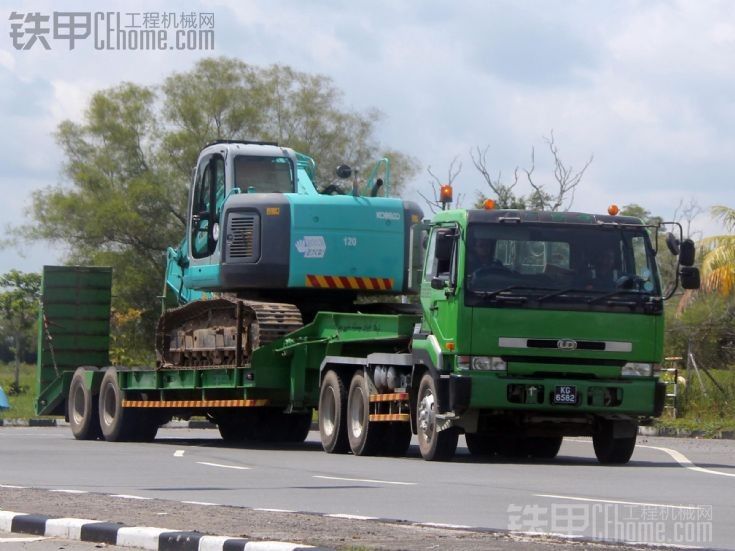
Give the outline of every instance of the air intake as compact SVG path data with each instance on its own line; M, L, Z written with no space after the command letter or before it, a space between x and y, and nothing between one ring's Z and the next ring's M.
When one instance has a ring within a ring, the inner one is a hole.
M259 240L259 216L254 213L243 214L233 213L228 218L227 233L226 237L227 241L227 257L228 261L237 260L248 260L252 261L256 260L259 252L258 242Z

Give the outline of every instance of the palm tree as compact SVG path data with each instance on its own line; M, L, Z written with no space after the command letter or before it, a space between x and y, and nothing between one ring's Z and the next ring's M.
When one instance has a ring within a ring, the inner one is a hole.
M712 215L721 221L730 234L710 237L702 240L701 245L704 252L702 259L702 289L709 292L718 292L725 296L735 293L735 234L735 209L720 205L711 208Z

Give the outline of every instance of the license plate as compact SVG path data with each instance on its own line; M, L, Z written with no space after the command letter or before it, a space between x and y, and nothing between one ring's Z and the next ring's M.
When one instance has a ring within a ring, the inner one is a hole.
M577 391L576 386L568 385L563 385L559 386L556 386L553 394L552 403L555 404L576 405L577 401Z

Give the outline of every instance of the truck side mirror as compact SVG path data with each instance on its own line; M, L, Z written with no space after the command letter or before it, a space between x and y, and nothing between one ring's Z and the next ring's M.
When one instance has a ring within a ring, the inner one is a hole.
M679 264L684 267L689 267L693 266L695 259L695 249L694 242L690 239L684 239L681 243L679 249Z
M698 268L694 267L686 266L682 266L679 273L681 282L682 288L687 289L698 289L700 286L700 273Z
M445 288L447 283L447 280L439 277L433 277L431 280L431 288L437 290L441 290Z

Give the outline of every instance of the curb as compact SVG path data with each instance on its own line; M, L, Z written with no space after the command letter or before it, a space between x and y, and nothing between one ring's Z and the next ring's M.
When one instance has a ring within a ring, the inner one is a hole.
M147 527L132 527L117 523L73 518L57 518L0 510L0 532L23 533L47 537L57 537L72 540L146 549L153 551L299 551L303 550L318 551L333 551L329 549L278 541L252 541L242 538L208 535L197 532L170 530L165 528Z

